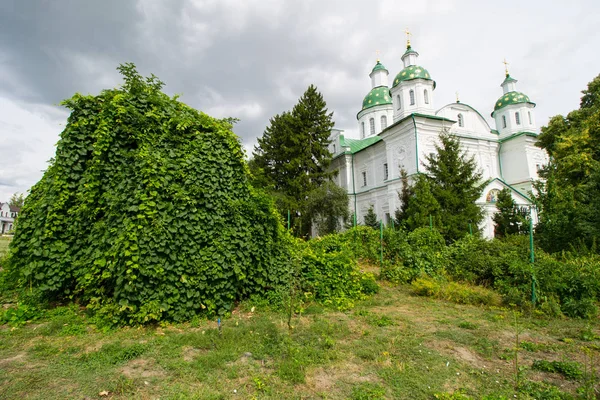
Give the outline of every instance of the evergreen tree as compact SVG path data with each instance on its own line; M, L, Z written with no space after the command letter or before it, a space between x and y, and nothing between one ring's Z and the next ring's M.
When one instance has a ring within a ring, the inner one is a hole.
M600 205L597 198L600 193L600 153L600 76L597 76L582 93L580 108L569 113L566 117L559 115L552 118L547 126L542 128L537 145L546 150L550 157L550 163L542 170L541 175L545 179L536 183L536 202L539 212L539 222L535 229L540 243L545 250L553 252L568 249L575 245L582 244L587 247L593 247L595 242L600 238Z
M431 224L439 230L441 223L440 215L441 215L440 205L433 195L431 189L431 184L428 176L422 174L417 176L415 183L410 190L411 195L407 200L407 205L405 213L406 217L404 225L410 232L418 228L429 226Z
M495 237L504 237L508 235L521 234L525 234L529 232L529 213L528 209L517 205L512 198L510 189L505 188L499 192L496 204L498 211L493 217L493 220L495 224Z
M253 152L254 159L252 165L256 180L271 189L277 201L277 205L282 215L286 215L288 209L300 212L301 218L294 221L296 234L305 235L310 231L311 222L316 216L308 210L308 194L330 179L334 174L328 170L331 159L331 154L328 149L330 132L334 125L332 118L333 113L328 112L325 101L315 86L310 85L291 112L285 112L272 118L262 137L258 139L258 143Z
M368 210L364 217L364 222L365 226L369 226L375 229L379 229L380 225L379 220L378 222L377 216L374 210L373 206L371 206Z
M400 168L400 175L402 187L401 192L398 192L398 197L401 203L400 208L396 209L395 214L395 219L396 223L400 226L406 226L406 221L408 218L407 210L409 203L410 198L414 195L414 188L410 185L407 171L403 168Z

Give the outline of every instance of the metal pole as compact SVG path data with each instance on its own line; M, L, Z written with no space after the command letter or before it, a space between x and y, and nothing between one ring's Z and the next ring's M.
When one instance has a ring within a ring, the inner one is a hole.
M433 228L432 215L430 213L429 217L429 220L430 230L434 229Z
M290 229L290 223L291 219L290 215L290 211L288 208L287 215L287 228L289 232Z
M469 223L469 232L472 237L473 234L472 229L472 225L473 224Z
M529 229L530 243L530 259L532 278L532 295L531 300L533 305L535 306L537 298L536 293L536 281L534 269L535 256L534 253L533 229L533 208L530 208L530 225Z
M380 266L382 266L383 262L383 222L384 221L380 220Z

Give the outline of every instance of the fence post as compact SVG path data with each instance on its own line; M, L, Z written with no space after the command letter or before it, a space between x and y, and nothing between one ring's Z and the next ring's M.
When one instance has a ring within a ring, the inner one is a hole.
M433 227L432 216L430 213L429 218L430 231L431 230L433 230Z
M383 262L383 222L384 221L380 220L380 267L382 266Z
M532 295L531 300L534 307L537 299L536 292L536 281L534 267L535 257L534 252L533 229L533 210L531 207L530 212L530 225L529 229L530 243L530 259L532 279Z
M288 208L287 213L287 228L289 232L290 229L290 222L291 220L290 211Z

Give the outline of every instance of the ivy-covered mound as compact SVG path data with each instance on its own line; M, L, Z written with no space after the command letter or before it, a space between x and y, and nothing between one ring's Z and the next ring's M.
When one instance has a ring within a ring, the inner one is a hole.
M193 109L161 92L162 84L156 77L142 78L131 63L118 67L126 80L122 88L104 91L98 96L76 95L62 103L72 111L57 147L56 156L40 181L32 188L19 217L19 224L12 244L7 274L17 286L37 291L47 301L74 299L119 323L137 324L155 320L185 320L199 313L225 313L237 299L279 284L289 258L285 232L269 199L254 191L248 183L248 173L240 144L228 120L217 120Z

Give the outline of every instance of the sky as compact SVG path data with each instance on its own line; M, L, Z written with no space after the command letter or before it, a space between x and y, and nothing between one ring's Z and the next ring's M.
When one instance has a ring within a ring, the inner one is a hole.
M401 56L406 49L406 28L411 32L412 47L420 53L419 64L427 69L438 84L432 99L437 109L455 100L457 91L461 101L475 107L492 123L490 115L496 99L502 95L503 59L508 60L510 75L519 80L517 88L537 103L536 120L541 127L552 117L578 108L582 89L600 72L600 28L600 4L597 0L558 2L543 0L489 2L478 0L374 0L2 0L0 4L0 202L7 201L14 192L25 192L42 177L69 114L59 103L75 93L98 94L102 89L118 87L122 81L116 69L119 64L133 61L143 75L156 74L165 84L164 91L170 95L180 94L180 100L214 117L235 117L241 119L234 129L249 155L273 115L290 110L310 84L315 84L324 97L336 123L350 138L358 135L356 115L370 87L369 75L378 55L393 77L402 69Z

